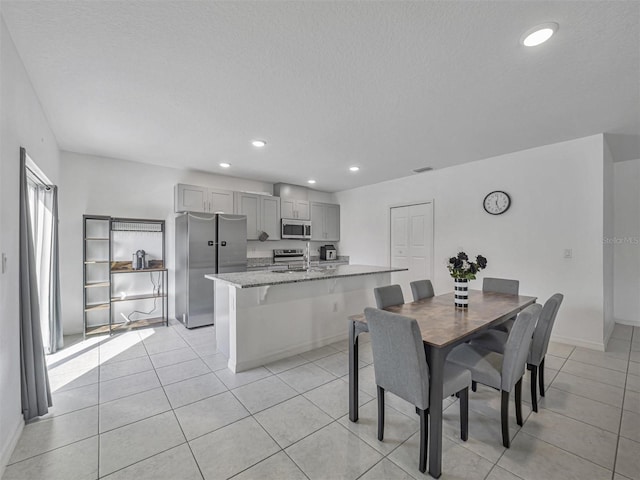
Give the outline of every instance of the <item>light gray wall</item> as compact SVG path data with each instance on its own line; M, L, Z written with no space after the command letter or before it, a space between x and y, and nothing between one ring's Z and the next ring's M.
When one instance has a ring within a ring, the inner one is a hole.
M93 214L138 218L164 219L166 223L166 244L167 266L169 270L169 314L173 316L174 308L173 297L174 247L174 209L173 190L176 183L184 183L233 190L273 193L273 185L269 183L152 165L67 152L61 152L60 225L61 291L65 334L82 332L82 214ZM270 255L273 248L300 248L303 243L298 241L260 242L248 242L248 256ZM310 198L315 201L331 202L333 197L325 192L310 191Z
M469 255L484 254L488 259L488 268L482 273L486 276L520 279L521 294L537 296L543 302L554 293L561 292L566 296L553 333L557 340L598 349L604 349L603 326L603 221L604 209L603 134L530 149L453 167L337 193L342 213L342 231L341 252L351 256L352 263L385 264L389 262L389 206L411 202L434 201L434 287L439 294L452 290L452 281L446 269L446 260L462 246ZM486 215L482 206L483 197L492 190L506 190L512 197L512 206L505 214L497 216ZM573 259L564 259L564 249L572 249ZM471 283L471 288L481 289L481 279Z
M54 184L59 180L59 150L52 132L4 22L0 16L0 223L0 251L7 255L7 271L0 275L0 477L22 426L20 384L18 279L19 235L19 148L25 147L29 155Z
M640 326L640 159L614 163L615 205L615 235L612 240L614 248L614 305L615 321L624 324Z

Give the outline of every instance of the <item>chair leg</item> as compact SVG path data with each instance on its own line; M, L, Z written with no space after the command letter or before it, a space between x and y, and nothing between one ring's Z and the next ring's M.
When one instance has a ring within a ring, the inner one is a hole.
M531 397L532 409L534 412L538 412L537 395L537 373L538 367L534 365L529 365L528 367L531 373L530 378Z
M510 443L508 421L509 392L501 391L501 422L502 430L503 446L510 449Z
M385 410L384 394L385 392L383 388L377 385L378 410L378 440L382 442L384 435L384 423L385 419L384 408Z
M477 382L473 381L472 382L472 391L475 392L477 391Z
M540 394L541 398L545 396L544 383L544 369L545 359L543 358L538 368L539 386Z
M518 381L515 386L515 404L517 424L521 427L523 425L522 412L522 376Z
M428 414L426 410L420 410L420 453L419 468L420 472L425 473L426 469L427 455L428 433Z
M466 442L468 438L468 387L458 392L460 400L460 417L461 439Z

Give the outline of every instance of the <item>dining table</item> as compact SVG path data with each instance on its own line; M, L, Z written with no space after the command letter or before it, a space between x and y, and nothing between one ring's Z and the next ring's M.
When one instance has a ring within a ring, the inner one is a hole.
M469 340L476 335L509 319L528 306L536 302L537 297L469 290L468 308L461 308L454 306L454 292L448 293L408 303L386 307L384 310L416 319L418 323L425 346L430 373L429 410L429 474L436 479L441 476L442 444L443 373L447 355L456 346ZM369 331L364 313L349 316L349 417L352 422L358 422L358 335Z

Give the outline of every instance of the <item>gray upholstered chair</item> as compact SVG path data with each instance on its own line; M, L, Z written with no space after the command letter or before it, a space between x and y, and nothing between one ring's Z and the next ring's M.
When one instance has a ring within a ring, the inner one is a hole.
M374 288L374 294L376 302L377 308L381 309L385 308L389 306L400 305L405 303L401 287L397 284L387 286Z
M430 298L434 296L434 291L431 280L420 280L418 281L414 281L410 283L411 288L414 302L426 298Z
M534 412L538 412L537 397L537 384L539 383L540 396L544 396L544 362L547 351L551 333L559 308L563 300L563 295L557 292L545 302L539 317L534 333L527 361L527 367L531 373L530 384L531 382L531 396L532 408ZM490 330L474 338L471 343L499 353L503 353L508 336L506 332L494 330Z
M427 419L429 404L429 369L426 358L425 348L417 321L411 318L374 308L365 308L365 314L371 338L378 403L378 440L384 440L384 392L389 391L414 405L420 417L420 453L419 470L424 473L426 469L427 447ZM443 394L445 398L457 393L460 399L461 440L466 441L468 436L468 388L472 382L469 370L446 362L444 372Z
M470 370L474 382L483 384L501 391L501 415L503 446L510 448L510 443L508 423L508 408L510 392L515 391L516 416L518 425L522 425L521 394L522 378L525 372L525 366L532 340L532 335L542 308L538 303L526 308L518 315L506 341L503 355L473 344L464 344L454 348L448 355L447 360Z
M519 281L515 280L498 278L487 277L483 279L483 292L492 292L510 294L515 295L519 295ZM512 317L501 324L493 328L507 332L512 328L515 317Z

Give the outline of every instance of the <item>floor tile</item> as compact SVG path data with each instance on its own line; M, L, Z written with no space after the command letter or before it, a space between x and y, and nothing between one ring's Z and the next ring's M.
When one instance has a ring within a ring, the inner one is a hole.
M469 392L469 408L494 420L500 422L501 420L501 393L483 385L478 385L477 392ZM509 425L517 429L515 410L514 392L511 392L509 403ZM523 401L529 397L526 390L523 386L523 394L522 415L525 422L531 412L531 406Z
M494 467L486 478L485 480L521 480L519 477L498 466L494 466Z
M380 452L385 455L389 453L405 441L417 431L419 430L419 420L418 416L414 414L411 418L404 415L385 405L385 416L384 437L382 441L378 441L377 434L378 424L377 420L378 414L378 410L377 401L373 400L359 409L359 417L358 422L353 422L349 420L348 415L343 416L338 422Z
M100 407L99 418L99 431L101 433L168 411L171 407L162 388L157 388L143 392L102 404Z
M638 376L640 376L640 363L639 363L631 361L630 360L627 373L632 374Z
M162 385L166 385L212 372L209 368L200 358L177 364L155 369Z
M269 364L265 366L268 370L275 374L288 370L309 362L310 361L303 357L299 355L293 355L295 356L288 357Z
M284 452L280 452L264 460L234 477L233 480L307 480L307 478L295 464Z
M146 371L153 369L153 365L147 356L144 357L136 358L106 365L100 365L100 381L106 381L121 377Z
M100 475L104 476L181 444L185 442L185 438L175 417L173 412L167 412L119 428L100 435Z
M103 403L120 398L162 386L161 385L154 370L118 378L113 380L100 383L100 402Z
M160 341L145 341L144 345L149 355L152 355L173 350L190 347L183 339L181 339L177 334L175 338L167 339Z
M98 435L87 439L74 443L8 466L5 470L2 480L29 480L33 479L66 480L92 480L97 478L98 472Z
M621 437L619 443L615 471L627 477L627 478L636 480L640 479L640 455L637 453L640 452L640 443Z
M328 371L337 377L343 376L349 374L349 368L348 353L340 352L322 358L314 361L315 364ZM359 367L363 367L367 364L363 362L359 362Z
M312 402L322 410L333 418L337 419L347 414L349 409L349 387L347 383L341 379L337 379L328 383L304 393L303 396ZM370 401L373 397L363 392L359 392L358 399L360 406Z
M452 479L483 480L492 468L493 464L480 456L448 439L443 437L442 444L442 479ZM431 477L420 472L418 468L419 464L419 432L411 437L397 449L390 454L388 458L401 467L415 478L420 480Z
M98 347L93 349L85 349L78 351L74 354L69 353L67 356L61 356L55 360L51 358L52 355L47 355L46 358L47 368L50 374L62 374L82 370L86 371L93 368L97 368L100 364L100 357ZM54 356L64 353L65 349L64 349L53 355Z
M551 341L548 346L548 354L558 357L564 358L568 358L573 351L575 347L571 345L563 344Z
M640 350L635 350L630 352L630 357L628 358L632 361L637 363L640 362Z
M375 381L375 374L373 365L369 365L359 369L359 382L358 384L359 390L363 391L372 397L376 397L377 393L377 389ZM342 377L342 379L348 382L348 376Z
M609 470L613 470L615 456L617 435L555 413L548 410L540 410L537 414L533 414L522 427L522 432L549 443L597 464Z
M195 377L168 385L163 386L168 399L174 409L226 391L227 389L214 373L209 373Z
M215 340L209 343L191 345L191 347L199 356L203 356L214 355L218 352Z
M175 414L188 440L192 439L213 431L230 424L249 415L247 411L237 399L229 392L225 392L179 408L175 410Z
M35 421L25 426L21 436L8 462L14 463L90 437L97 435L98 431L98 407L94 406L85 409L43 420Z
M620 435L624 437L635 441L640 443L640 414L634 412L628 411L624 411L622 415L622 420L621 424Z
M205 479L228 478L252 466L277 452L280 448L253 418L247 418L196 439L190 442L191 448Z
M627 375L626 385L626 389L629 390L636 392L640 392L640 376L629 374Z
M546 396L539 401L539 411L543 409L547 409L574 419L605 430L617 435L620 425L621 409L592 400L588 398L572 394L552 387L547 392Z
M625 381L625 374L621 372L583 363L568 359L565 363L561 371L567 373L619 387L624 387Z
M182 349L173 350L156 354L150 356L150 359L153 364L154 368L159 368L180 363L191 360L196 359L198 355L190 348L180 348Z
M291 399L260 412L255 415L255 418L263 427L276 441L283 449L306 436L318 430L334 420L326 414L308 400L300 395Z
M52 400L53 406L49 408L49 413L44 418L61 415L74 411L86 408L98 404L98 399L99 385L96 383L84 387L80 387L75 389L56 392L52 394Z
M336 379L336 377L323 369L312 363L309 363L278 374L279 378L296 390L298 393L303 393L324 384Z
M378 463L358 479L361 480L412 480L413 478L406 472L392 462L385 458Z
M546 376L546 369L548 368L554 370L560 370L564 364L566 360L565 358L557 357L549 354L545 356L545 378ZM531 376L528 372L525 376Z
M633 331L633 326L620 324L615 324L611 337L613 339L621 339L626 340L630 342Z
M310 361L315 361L319 359L339 352L339 350L329 346L325 346L299 354L306 359Z
M289 399L299 394L276 376L270 376L233 390L231 391L249 411L253 414Z
M335 479L339 478L349 480L357 478L369 469L383 457L378 452L344 427L336 423L331 423L329 425L289 447L286 452L311 480L322 479Z
M540 440L521 431L517 435L510 447L501 458L497 465L525 480L562 480L573 479L578 480L587 478L591 480L611 480L612 472L606 469L544 441Z
M228 369L224 369L216 372L216 374L221 381L230 389L236 388L272 375L272 373L262 366L254 369L238 373L235 374Z
M627 355L623 359L614 357L607 353L583 348L576 348L569 357L569 360L577 361L583 363L626 373L627 369Z
M103 365L111 364L142 357L146 357L148 354L140 339L139 343L125 347L117 346L101 348L100 351L100 363Z
M348 352L349 348L349 342L348 338L343 340L339 341L333 343L329 345L330 347L335 349L335 350L344 352Z
M99 379L99 367L82 370L76 370L58 374L49 374L49 381L52 393L78 388L93 384L98 383Z
M622 397L623 389L599 382L560 371L550 386L554 388L600 402L605 403L618 408L622 408Z
M219 353L218 354L205 356L201 357L204 362L208 365L211 370L215 372L220 370L227 369L228 360L223 354Z
M128 480L132 479L141 480L202 480L202 476L187 443L181 445L155 455L116 472L103 478L107 480Z
M640 413L640 392L636 392L632 390L626 389L624 397L624 410L632 411L636 413Z
M612 357L619 358L623 360L627 360L630 352L631 344L628 340L614 339L610 339L607 345L606 349L605 354Z

